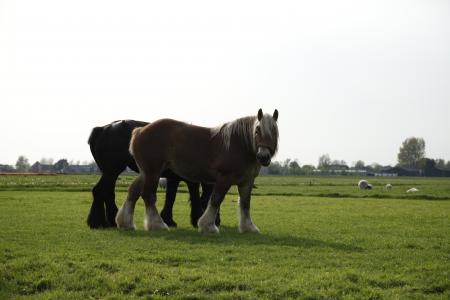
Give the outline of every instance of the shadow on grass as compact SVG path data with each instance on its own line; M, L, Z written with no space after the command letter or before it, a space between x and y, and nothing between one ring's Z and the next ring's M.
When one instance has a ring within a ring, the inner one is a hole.
M265 233L258 234L244 233L245 234L238 233L237 227L224 226L220 226L221 234L201 234L195 229L187 229L183 228L177 229L172 229L169 231L150 232L143 230L129 231L117 230L117 233L131 238L147 238L164 240L192 244L228 245L250 245L285 246L301 248L330 248L336 250L351 252L363 252L363 248L356 246L342 243L325 241L320 240L289 235Z

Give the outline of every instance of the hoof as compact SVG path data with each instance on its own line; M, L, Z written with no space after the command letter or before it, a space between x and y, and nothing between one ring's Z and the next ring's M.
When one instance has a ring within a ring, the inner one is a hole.
M130 226L126 226L117 224L117 228L123 230L128 230L132 231L136 229L136 228L135 224L134 224Z
M99 222L90 222L89 219L87 223L91 230L92 229L98 229L104 227L104 225Z
M170 215L172 214L166 214L163 210L160 215L164 223L165 223L170 227L177 227L177 223L174 221L172 216Z
M203 227L199 225L198 228L199 232L205 234L219 234L219 228L214 224L210 224L212 225L205 226Z
M171 218L165 219L167 218L162 217L164 223L169 227L177 227L177 223Z
M239 228L239 232L242 233L260 233L260 232L257 226L252 223L244 226L240 226Z
M165 230L169 230L169 228L167 224L161 221L162 222L158 222L148 223L145 221L144 222L144 228L148 231L156 231Z
M116 224L115 220L113 221L109 221L105 223L103 227L108 228L116 228L117 226L117 222Z
M116 224L115 218L111 218L113 219L109 219L105 222L104 227L109 227L107 228L113 227L117 227L117 222Z
M105 213L100 210L95 210L91 209L87 218L87 222L88 226L92 229L107 227L108 223L106 219Z
M198 229L200 233L211 234L216 234L220 233L218 228L215 224L216 219L216 215L215 214L211 214L207 209L200 219L198 221Z
M108 222L107 224L106 220L96 220L89 218L88 218L87 222L88 226L92 229L97 229L101 228L108 227Z
M191 214L190 217L191 221L191 225L195 228L199 227L198 226L198 222L201 217L203 213L203 211L193 210L191 210Z
M175 227L177 227L177 223L173 220L168 220L170 221L164 221L164 223L169 227L177 228Z

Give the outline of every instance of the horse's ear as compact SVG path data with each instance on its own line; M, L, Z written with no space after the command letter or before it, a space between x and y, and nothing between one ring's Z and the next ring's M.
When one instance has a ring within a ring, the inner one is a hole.
M276 122L278 118L278 111L276 108L273 114L273 118Z
M260 108L258 112L258 119L260 122L263 117L263 112L261 108Z

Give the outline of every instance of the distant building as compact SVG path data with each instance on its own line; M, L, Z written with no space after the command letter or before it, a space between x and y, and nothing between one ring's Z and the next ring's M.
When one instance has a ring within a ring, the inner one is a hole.
M426 168L424 171L424 176L435 177L450 177L450 170L440 168L436 167L432 167L430 168Z
M393 167L383 168L376 174L386 174L384 175L377 175L380 176L422 176L423 174L422 170L418 169L408 168L397 166Z
M29 171L33 173L53 173L54 171L53 165L49 164L41 164L40 162L36 162L31 166Z
M87 165L69 165L68 163L62 164L62 160L53 165L45 164L41 164L40 162L36 162L30 167L30 172L35 173L50 173L71 174L85 174L98 173L98 168L95 163Z
M8 165L0 164L0 173L12 173L16 171L14 167L10 165Z
M98 172L98 168L96 165L92 164L88 165L70 165L65 169L65 173L76 174L83 174L96 173Z
M364 169L356 169L352 168L346 171L346 173L350 174L348 175L352 175L367 176L368 175L368 171Z
M330 164L327 170L328 173L335 174L341 174L346 173L350 169L347 165L343 164Z

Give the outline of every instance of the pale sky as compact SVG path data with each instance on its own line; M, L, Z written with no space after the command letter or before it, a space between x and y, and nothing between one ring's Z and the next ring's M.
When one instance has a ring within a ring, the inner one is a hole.
M119 119L134 119L148 121L169 117L200 125L212 127L239 117L256 114L259 108L268 113L279 110L280 149L276 159L297 158L301 164L316 164L320 155L327 153L334 159L344 160L349 164L360 159L367 163L395 164L400 143L409 136L424 137L427 157L450 159L450 0L298 1L16 1L0 0L0 163L14 165L19 155L25 155L32 162L44 158L92 161L87 141L91 128Z

